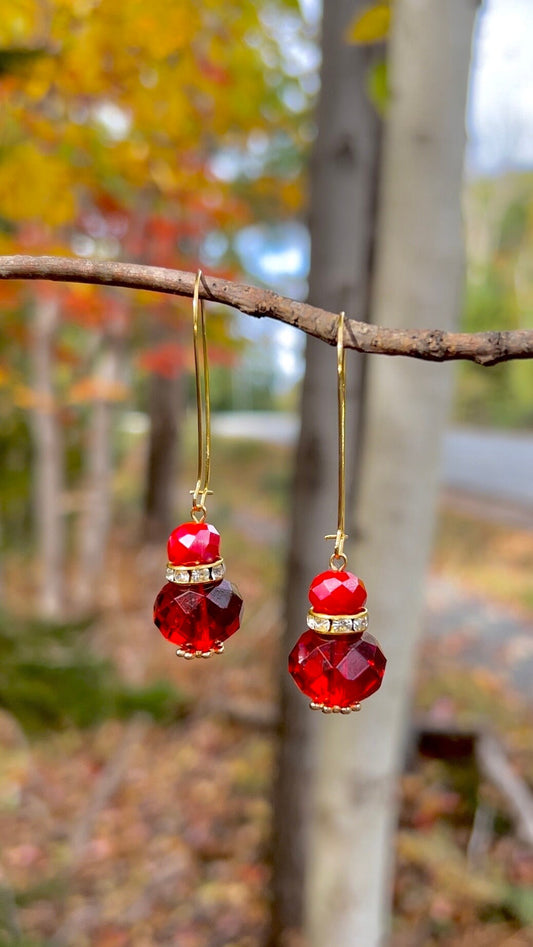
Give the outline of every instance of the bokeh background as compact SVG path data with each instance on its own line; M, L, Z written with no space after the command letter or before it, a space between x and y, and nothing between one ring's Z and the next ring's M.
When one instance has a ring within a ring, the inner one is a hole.
M0 944L30 947L146 947L156 944L196 947L316 946L312 934L272 935L272 782L280 731L279 674L286 661L281 639L304 350L302 332L212 306L208 314L213 420L213 488L209 516L223 535L223 557L246 602L244 627L219 661L181 663L151 624L152 601L163 581L166 533L189 515L189 490L195 481L196 433L189 302L147 293L89 286L2 281L0 285L0 499L1 557L0 668ZM127 0L4 0L0 20L0 253L51 254L141 262L239 279L303 300L308 294L310 258L310 163L317 134L316 101L320 92L321 12L318 0L151 1ZM443 439L437 519L402 775L398 783L399 827L390 847L396 851L391 946L533 945L533 755L531 744L533 505L533 373L527 360L487 368L457 365L452 411ZM488 0L479 8L472 47L462 201L467 255L460 321L463 332L533 327L533 10L527 0ZM344 42L370 58L364 94L379 123L387 123L388 4L356 4Z

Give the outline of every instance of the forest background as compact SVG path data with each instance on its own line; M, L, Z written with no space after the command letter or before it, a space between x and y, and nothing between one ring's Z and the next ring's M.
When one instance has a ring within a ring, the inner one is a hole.
M194 420L190 303L146 293L81 286L1 282L3 325L0 356L0 491L3 605L0 632L0 734L6 762L0 782L3 850L0 914L5 944L256 945L268 937L272 763L275 725L283 562L290 502L291 439L227 438L221 417L215 447L213 518L224 533L224 554L246 599L250 637L223 667L202 667L195 678L173 658L150 625L150 605L163 573L165 532L188 514L188 490L194 479ZM309 161L315 139L320 60L320 10L310 2L150 4L8 0L0 26L0 253L67 255L142 262L256 282L301 299L307 294ZM532 559L530 508L445 489L427 600L433 623L447 632L421 652L416 712L475 730L495 714L515 771L530 782L533 764L526 739L530 711L515 668L532 654L526 630L533 606L528 580ZM533 923L531 855L499 795L474 774L432 759L404 775L395 895L394 943L440 943L526 943ZM532 302L533 176L527 142L527 104L533 80L518 69L508 105L483 123L469 105L471 138L463 187L467 261L461 328L466 331L530 327ZM302 335L212 307L208 317L214 412L257 412L256 429L267 423L261 412L293 415L298 409ZM487 370L468 364L458 366L453 421L462 425L532 430L533 378L528 362L509 362ZM356 11L344 42L370 51L364 93L379 123L387 113L387 4ZM483 44L494 43L502 8L493 2L480 14L473 60L481 71ZM485 625L493 608L500 636L488 658L475 649L465 613ZM476 851L480 844L495 854L492 867ZM520 32L511 10L509 34L522 43ZM450 620L449 600L462 616Z

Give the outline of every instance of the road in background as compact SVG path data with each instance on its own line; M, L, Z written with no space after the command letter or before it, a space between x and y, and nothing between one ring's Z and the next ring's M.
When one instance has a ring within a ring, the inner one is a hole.
M499 522L507 527L533 528L533 434L518 434L457 427L446 432L443 447L441 500L444 507L486 521ZM425 633L432 642L431 648L442 648L444 657L449 657L450 641L457 664L473 668L485 668L501 682L511 686L526 699L531 700L531 682L533 674L533 632L528 620L508 607L471 593L447 577L433 575L428 579L426 611L424 623ZM213 431L220 436L259 440L268 443L291 445L297 440L298 416L271 412L218 414L213 419Z
M442 468L442 485L448 488L476 496L512 504L525 510L533 511L533 434L487 430L472 428L457 428L447 431L444 438ZM213 431L220 436L260 440L267 443L290 444L296 440L298 429L298 419L296 415L271 412L240 412L215 415L213 419Z
M443 453L442 480L446 486L522 504L526 507L533 507L533 434L484 430L469 428L457 428L448 431L445 436Z

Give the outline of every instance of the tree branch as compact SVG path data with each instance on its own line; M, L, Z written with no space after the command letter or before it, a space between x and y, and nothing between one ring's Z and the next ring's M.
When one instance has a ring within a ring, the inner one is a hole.
M533 358L533 330L494 331L470 334L445 332L438 330L396 330L347 319L345 326L345 346L363 353L405 356L431 361L468 360L487 366L514 359ZM86 283L139 289L192 298L196 273L135 264L46 256L19 256L0 256L0 279L20 279ZM228 305L256 318L268 317L295 327L332 345L336 342L337 314L286 298L269 290L211 277L203 276L200 296L206 300Z

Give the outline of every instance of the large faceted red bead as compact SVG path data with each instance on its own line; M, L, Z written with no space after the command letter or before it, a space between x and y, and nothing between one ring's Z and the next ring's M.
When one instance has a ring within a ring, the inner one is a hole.
M299 639L289 656L289 671L301 691L312 701L327 707L349 707L369 696L379 689L385 670L386 660L376 639L366 632L359 636L351 635L325 636L308 629Z
M243 602L235 587L226 579L214 584L180 586L171 582L164 585L154 602L154 622L165 638L187 650L206 652L212 650L217 643L225 641L238 630Z
M215 527L210 524L205 523L187 522L174 529L169 538L167 548L169 563L180 566L190 566L211 563L220 558L220 536Z
M314 578L310 585L309 597L312 607L316 612L330 615L355 614L363 608L367 599L367 593L363 581L350 572L346 571L327 570Z

